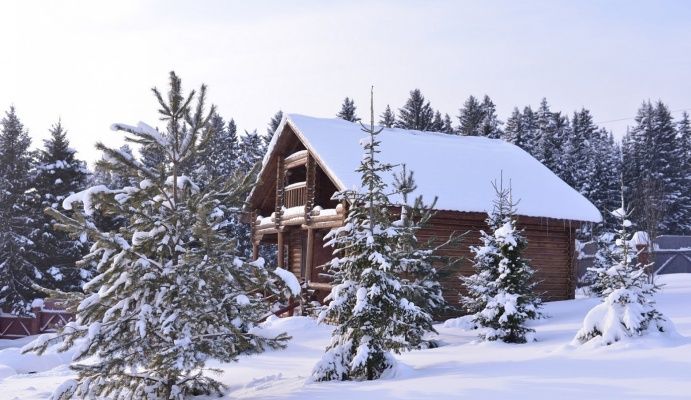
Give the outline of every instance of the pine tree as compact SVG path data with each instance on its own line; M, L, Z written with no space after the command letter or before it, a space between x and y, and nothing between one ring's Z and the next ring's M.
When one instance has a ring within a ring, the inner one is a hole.
M444 115L444 116L442 132L449 134L455 134L454 129L451 118L448 113Z
M496 107L489 96L485 95L482 103L480 106L482 113L482 118L479 129L479 135L494 139L500 138L503 134L501 127L502 123L498 118L496 114Z
M586 316L583 323L574 340L574 345L589 342L602 345L609 345L626 337L637 336L653 331L669 332L674 329L670 321L656 309L653 297L659 288L649 282L645 266L636 261L636 251L630 247L630 236L627 229L633 225L628 218L632 215L625 207L622 193L622 207L612 212L620 223L616 243L617 249L611 250L607 257L600 264L595 266L591 271L595 278L596 293L603 297L603 302L591 309ZM612 264L606 265L609 260Z
M31 236L40 216L36 211L40 200L30 184L33 160L29 149L31 140L12 106L0 123L1 127L0 138L0 283L0 304L8 312L23 315L29 314L33 299L45 297L33 286L44 278L37 261L44 256L38 253Z
M533 270L522 254L527 245L526 239L516 227L515 205L511 198L511 190L494 184L497 195L492 212L486 221L491 233L481 232L482 246L470 248L474 255L474 274L462 279L468 294L462 297L462 302L467 310L473 314L473 321L480 329L480 335L483 340L501 340L508 343L523 343L529 340L529 334L534 331L525 325L526 321L540 317L539 309L542 302L533 292L536 283L532 281Z
M268 145L271 141L283 118L283 113L280 109L271 119L268 125L267 134L264 139L264 148L268 147Z
M38 217L38 228L32 232L32 238L41 257L35 261L41 271L42 278L38 284L49 289L57 289L64 292L80 291L83 284L91 278L93 272L88 268L78 268L75 263L83 257L90 246L84 234L79 237L71 237L64 232L56 231L53 227L56 221L42 211L46 208L57 209L65 198L85 188L87 179L86 163L76 158L76 151L69 147L69 142L60 120L50 128L50 139L44 141L44 149L40 151L34 179L34 185L40 198L39 209L35 211Z
M654 104L647 102L639 109L636 119L636 126L627 133L624 149L624 177L627 187L627 196L630 200L635 218L639 220L646 231L673 234L683 233L691 223L687 208L691 201L686 195L685 178L683 169L685 164L684 147L677 142L677 133L669 110L661 101ZM658 216L660 210L664 211Z
M557 172L561 163L562 155L562 143L557 126L557 119L550 109L546 98L543 98L537 112L536 148L535 153L536 158L551 170Z
M352 122L356 122L360 120L356 114L356 107L353 100L346 96L340 110L336 115L339 118Z
M391 109L389 105L387 105L385 111L380 116L379 124L384 127L389 128L391 128L395 126L396 122L395 115Z
M458 119L459 121L458 134L466 136L480 136L484 115L483 108L480 102L475 97L471 95L465 102L463 106L459 111Z
M381 176L393 170L391 165L382 163L377 159L380 143L377 136L382 130L374 127L374 114L372 105L371 123L362 130L369 135L369 140L362 142L365 153L358 171L361 175L362 191L350 190L339 193L338 198L349 203L350 207L345 225L330 232L327 237L329 245L333 246L335 257L328 268L334 276L334 286L328 298L331 300L319 316L320 321L328 320L337 324L323 359L314 367L313 378L318 381L333 380L370 380L378 378L395 363L392 354L420 346L424 343L423 335L434 331L426 303L422 306L415 304L414 299L424 298L426 302L432 297L440 299L439 287L401 276L406 273L413 275L429 270L428 255L414 252L415 244L410 242L417 228L410 209L404 208L400 222L394 223L390 214L391 204L387 195L387 187ZM402 180L407 188L414 186L406 175Z
M207 182L214 179L224 179L233 175L238 167L239 149L239 143L237 135L237 129L233 118L226 125L226 121L217 113L212 116L210 123L210 128L212 132L212 137L210 140L215 144L207 149L204 155L204 170L207 176L205 180Z
M429 131L436 132L443 132L444 124L443 120L439 111L436 111L430 127Z
M677 136L681 149L681 155L682 163L681 168L684 182L686 182L681 185L686 189L683 194L684 198L691 199L691 122L688 113L684 112L680 120L677 125ZM684 213L688 216L686 220L687 222L684 234L691 235L691 202L686 203Z
M434 112L429 101L425 101L424 97L419 89L410 90L410 96L403 108L399 109L399 115L394 126L400 128L413 130L426 131L430 130L434 116Z
M200 394L219 394L223 385L206 374L206 361L211 358L226 362L235 361L241 355L284 346L286 335L269 338L253 333L256 322L268 314L269 306L266 296L278 292L279 275L272 276L261 260L249 264L235 254L235 239L217 229L219 204L236 202L247 183L228 180L224 185L200 187L184 173L188 161L212 142L208 122L214 110L204 111L206 87L202 86L198 93L182 94L180 78L170 73L170 90L165 98L154 88L160 107L161 120L166 123L165 132L159 132L143 123L136 127L118 124L113 127L126 133L129 141L156 147L166 155L167 173L163 178L129 155L101 144L96 146L108 156L101 164L103 168L125 171L140 180L139 186L120 189L94 187L66 199L62 205L68 210L81 204L82 215L71 218L57 212L51 213L68 231L87 231L95 243L86 259L97 259L99 275L85 287L87 294L77 308L77 319L69 324L54 338L36 344L32 350L43 352L48 345L62 341L61 351L71 347L78 339L83 341L76 351L72 368L78 372L77 379L61 386L55 394L55 398L181 399ZM127 216L132 222L128 229L117 232L102 232L85 222L85 218L94 208L109 209Z
M523 117L521 113L518 108L514 108L510 117L507 119L505 129L501 138L508 142L514 144L523 149L526 149L526 136L523 124Z
M238 170L243 173L249 173L254 170L257 163L261 162L266 152L266 148L261 138L256 130L251 132L245 131L245 134L240 139L239 149Z
M523 146L520 146L529 153L534 156L537 154L537 144L538 140L537 135L537 116L530 106L526 106L521 114L522 138Z

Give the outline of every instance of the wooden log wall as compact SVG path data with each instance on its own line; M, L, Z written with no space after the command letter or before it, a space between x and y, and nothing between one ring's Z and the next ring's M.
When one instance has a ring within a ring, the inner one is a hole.
M543 300L561 300L573 298L574 294L573 242L575 226L569 226L568 222L530 217L519 217L518 226L523 229L528 241L528 246L525 252L525 256L536 271L535 278L539 282L536 290L540 293ZM483 213L465 213L440 211L431 219L429 227L419 232L417 237L421 242L434 238L436 244L443 243L453 231L460 234L468 232L456 246L442 250L441 255L462 258L453 268L439 267L441 274L446 275L442 280L444 296L450 305L459 305L459 299L462 286L459 276L472 274L472 254L469 247L480 245L480 230L489 230L484 221L486 217Z

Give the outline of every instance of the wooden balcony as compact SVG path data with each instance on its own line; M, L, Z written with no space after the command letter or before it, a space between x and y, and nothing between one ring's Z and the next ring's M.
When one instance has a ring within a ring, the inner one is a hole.
M284 207L289 208L300 206L304 206L307 202L307 182L299 182L289 185L285 186L284 191Z

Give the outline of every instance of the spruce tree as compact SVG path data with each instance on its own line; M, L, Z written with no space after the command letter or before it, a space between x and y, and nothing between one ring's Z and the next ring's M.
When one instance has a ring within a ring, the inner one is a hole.
M682 172L683 182L682 187L685 188L683 195L686 199L691 199L691 122L688 113L684 112L680 120L677 125L677 136L681 149L680 153L681 153L682 164L680 168ZM691 235L691 202L687 202L684 212L686 215L687 224L683 231L684 235Z
M440 112L436 111L429 130L433 132L443 132L444 127L444 123Z
M271 141L275 133L283 118L283 114L282 110L278 110L270 120L267 129L267 134L264 138L264 148L266 148Z
M474 255L474 264L475 274L461 279L468 293L461 300L466 310L473 314L473 321L480 330L480 337L487 341L501 340L508 343L523 343L529 340L529 335L533 330L525 325L526 321L540 317L541 300L534 294L533 269L522 255L527 245L526 239L516 227L516 214L515 205L511 197L511 189L505 187L494 185L497 196L493 206L493 210L486 221L491 233L481 231L482 246L470 248Z
M458 119L459 121L458 134L466 136L480 136L484 117L483 107L479 101L475 97L471 95L465 102L463 106L459 111Z
M392 128L394 127L396 122L395 115L391 109L389 105L387 105L384 112L380 115L380 117L379 124L384 127L388 128Z
M621 208L612 212L620 224L617 236L615 249L605 250L606 256L590 271L594 279L595 292L602 297L603 301L588 312L573 342L579 344L590 342L601 345L609 345L626 337L639 336L652 331L669 332L674 329L670 321L656 309L653 297L659 288L649 282L645 267L636 260L637 251L630 246L631 236L627 230L633 225L629 219L632 213L625 207L622 193Z
M37 251L35 244L31 238L41 216L37 211L40 198L30 185L33 160L29 149L31 142L30 138L12 106L0 123L1 127L0 138L0 283L0 305L5 311L21 315L29 315L33 299L45 296L36 290L35 284L42 281L44 277L37 262L45 256Z
M543 98L537 112L537 120L536 143L535 155L537 159L554 172L557 172L562 158L562 144L557 127L557 120L554 113L551 112L546 98Z
M451 118L448 113L444 115L442 132L449 134L455 134L453 124Z
M64 232L55 230L53 226L57 221L42 211L46 208L58 209L65 198L84 189L87 182L87 170L84 162L76 158L76 151L70 147L63 125L59 121L50 128L50 139L44 141L44 147L39 153L34 185L40 198L39 208L36 213L39 218L37 227L31 235L41 257L36 261L43 277L39 285L49 289L57 289L64 292L80 291L83 284L90 279L93 271L88 268L78 268L75 263L83 257L90 246L85 235L72 237Z
M687 207L691 199L686 196L687 191L684 171L685 159L684 147L677 141L677 133L669 110L661 101L654 104L646 101L639 110L636 119L636 125L627 134L625 142L623 171L627 189L627 197L630 201L634 215L647 232L656 232L670 234L677 234L685 232L691 223ZM655 216L660 210L664 210L660 216Z
M525 106L521 114L522 140L523 145L522 148L535 157L538 151L537 146L538 141L537 132L537 116L530 106Z
M360 120L356 114L356 107L353 100L348 97L347 96L344 100L340 110L336 115L339 118L352 122L356 122Z
M214 110L205 111L206 87L186 95L182 91L180 79L171 72L169 92L166 97L153 88L166 129L161 133L144 124L135 127L115 123L114 129L125 132L129 141L155 147L166 156L166 173L163 177L129 155L101 144L96 146L108 156L100 165L106 169L117 169L140 181L138 186L111 189L99 185L64 200L63 208L80 210L75 218L52 212L63 228L73 232L86 231L95 243L85 260L97 260L99 275L85 286L86 295L77 308L76 321L70 323L55 337L35 344L32 350L42 352L51 344L62 342L60 350L65 350L82 341L76 350L72 367L78 374L77 379L61 386L54 398L183 399L193 395L220 394L223 385L209 376L206 362L211 358L225 362L235 361L242 355L284 346L286 335L270 338L255 334L256 321L269 314L268 296L278 292L279 275L272 275L261 260L249 263L236 255L235 240L216 228L222 217L218 207L222 204L237 202L247 183L230 178L222 184L200 187L185 173L196 166L187 163L212 143L208 122ZM130 219L128 229L115 232L101 232L85 220L95 208L109 209Z
M362 141L365 154L358 170L361 176L362 190L347 190L336 195L340 200L347 201L350 206L344 227L333 229L327 236L328 244L333 247L335 257L329 266L329 271L334 275L330 301L320 314L319 321L329 320L337 325L323 357L313 370L313 379L318 381L335 380L375 380L395 364L391 352L398 353L424 344L423 335L434 331L428 305L432 298L441 299L438 285L428 285L426 279L412 279L423 271L430 272L428 255L415 252L414 233L418 228L414 218L416 212L404 207L400 222L394 222L390 211L392 207L382 175L390 173L393 167L378 160L380 142L378 136L382 128L375 128L373 106L371 106L371 122L363 130L370 138ZM406 176L398 187L410 188L415 186ZM423 305L415 304L418 297Z
M501 127L502 123L498 118L496 114L496 107L488 95L485 95L480 106L482 113L482 118L479 129L479 135L493 139L497 139L501 137L503 133Z
M502 139L519 147L525 150L526 148L526 136L525 131L523 125L523 117L519 109L516 106L507 120L503 134Z
M238 166L239 171L246 173L252 172L255 167L263 158L266 152L266 148L261 137L255 130L251 132L245 131L245 134L240 138Z
M207 176L206 181L217 179L222 179L232 175L238 167L239 149L239 144L235 122L232 118L226 125L226 121L217 113L212 116L210 123L210 128L212 132L212 136L211 141L215 144L207 149L204 155L204 169Z
M428 100L427 102L419 89L410 90L410 96L403 108L399 109L399 115L396 121L395 126L399 128L423 131L429 131L432 125L434 114L434 112Z

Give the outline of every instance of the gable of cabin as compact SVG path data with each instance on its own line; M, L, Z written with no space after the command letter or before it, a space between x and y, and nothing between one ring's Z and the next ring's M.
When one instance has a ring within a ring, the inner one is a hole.
M328 176L323 168L288 124L285 124L282 132L275 132L279 136L270 152L258 179L248 200L248 209L254 212L259 216L268 216L284 207L289 208L306 205L308 192L313 191L310 206L325 209L334 209L339 203L331 198L338 189L332 179ZM314 167L314 176L310 176L310 167ZM283 190L283 199L276 197ZM304 191L300 189L303 181L305 185Z

